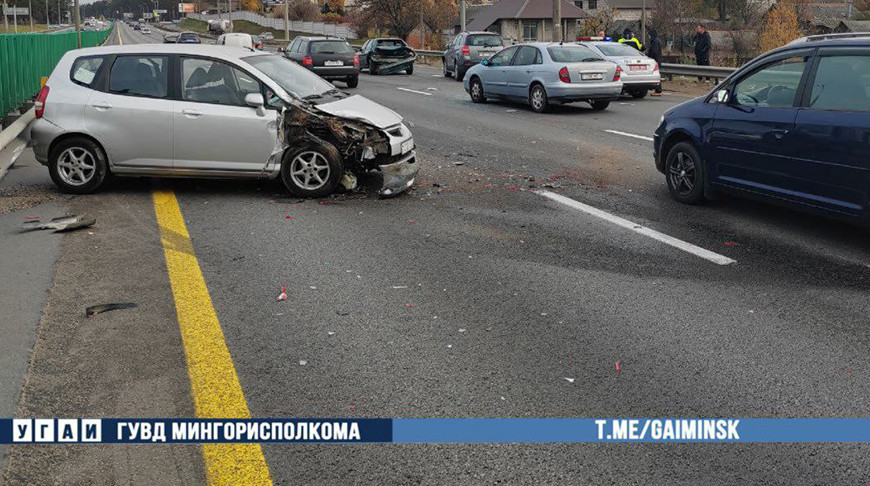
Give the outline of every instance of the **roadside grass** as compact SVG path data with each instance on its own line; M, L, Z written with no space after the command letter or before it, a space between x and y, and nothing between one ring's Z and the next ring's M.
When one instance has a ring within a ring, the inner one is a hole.
M0 25L0 34L15 33L15 29L14 25L10 22L8 29L1 24ZM29 23L25 24L18 24L18 33L31 33L31 28ZM33 28L33 32L36 33L43 32L48 30L48 26L44 24L34 24Z

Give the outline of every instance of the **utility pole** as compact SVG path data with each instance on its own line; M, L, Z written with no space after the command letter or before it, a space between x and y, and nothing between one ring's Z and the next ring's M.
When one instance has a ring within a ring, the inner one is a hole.
M28 13L30 20L30 29L31 33L34 32L33 16L32 1L33 0L29 0L29 6Z
M50 29L50 20L49 9L48 0L45 0L46 14L46 28L49 29Z
M14 27L14 31L17 35L18 31L17 16L17 3L13 5L13 13Z
M9 31L8 27L8 23L7 10L8 6L6 2L4 0L3 6L3 10L4 22L5 32Z
M74 0L74 19L76 32L77 42L77 47L80 48L82 47L81 36L80 7L79 0Z
M462 32L466 31L466 0L461 0L460 14L460 18L461 28Z
M420 40L421 50L425 50L425 40L424 17L424 3L422 0L420 3Z
M563 39L562 34L561 4L562 0L553 0L553 42L562 42Z
M289 0L284 0L284 40L289 42Z

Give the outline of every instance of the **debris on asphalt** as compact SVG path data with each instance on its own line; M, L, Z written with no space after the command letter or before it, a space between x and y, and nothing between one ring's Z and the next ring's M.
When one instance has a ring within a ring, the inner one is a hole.
M59 232L69 231L89 227L95 224L96 220L86 215L79 216L66 216L54 218L47 222L43 222L39 219L32 219L28 218L22 225L22 231L43 230L50 229Z
M358 182L357 177L353 173L348 171L344 173L341 179L340 183L346 191L352 191L357 188Z
M418 223L414 220L409 220L408 224L412 224L411 225Z
M394 289L407 289L408 287L409 286L405 286L395 285L391 287Z
M408 308L412 308L413 306L410 302L406 302L404 305L404 307Z
M281 292L277 298L277 301L286 301L288 300L288 296L286 287L281 287Z
M621 365L620 361L616 361L615 365L615 369L617 373L621 373Z
M449 349L453 347L452 344L448 344L447 347Z
M284 218L285 220L289 220L292 219L292 216L288 215L285 215Z
M465 333L466 331L466 329L465 328L462 328L458 329L458 332L461 333Z
M727 241L723 244L726 246L731 247L735 247L740 246L740 243L732 241Z
M454 165L459 166L465 165L465 162L463 161L453 161Z
M574 383L575 382L575 378L571 378L565 377L563 378L570 383Z
M114 310L136 308L138 304L134 303L126 302L128 303L113 303L91 306L86 308L86 316L90 318L98 314Z
M333 331L329 331L326 333L330 336L332 336L336 333Z
M309 286L309 288L313 290L317 290L317 287L315 286Z
M300 360L298 365L305 366L307 365L307 361L305 360Z
M350 315L350 311L339 310L335 310L336 314L340 316L346 316Z

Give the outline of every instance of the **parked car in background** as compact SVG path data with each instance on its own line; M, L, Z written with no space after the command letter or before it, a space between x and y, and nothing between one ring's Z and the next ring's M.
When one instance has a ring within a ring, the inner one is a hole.
M250 34L242 33L226 33L228 34L223 34L218 37L215 42L216 45L242 47L250 49L255 49L254 41Z
M133 25L133 29L137 31L141 31L142 27L141 24L137 23Z
M360 56L345 39L326 37L306 37L300 36L293 40L283 52L284 56L327 80L337 80L344 81L348 88L356 88L359 82L360 62Z
M180 44L200 44L201 40L198 33L192 32L183 32L178 35L176 42Z
M812 36L771 51L746 64L707 95L682 104L666 112L654 136L655 164L664 175L671 195L682 203L699 203L714 192L722 191L850 220L870 221L870 142L870 35L849 38Z
M623 88L621 80L622 70L618 65L605 59L587 47L574 44L530 43L517 45L505 49L470 69L466 75L464 86L474 103L483 103L490 97L495 97L525 101L537 112L545 112L554 103L588 102L594 110L605 110L611 101L617 99Z
M453 76L456 81L461 81L468 69L485 59L490 57L507 46L503 39L499 34L488 32L463 32L456 36L453 42L448 45L442 57L444 77Z
M255 49L262 50L264 45L260 37L256 35L252 35L252 42Z
M606 59L617 63L622 69L623 92L628 94L635 98L643 98L648 94L649 90L654 89L661 84L661 77L658 63L628 44L623 44L612 42L580 42L580 44L590 48Z
M320 197L332 193L349 174L377 171L383 176L382 196L397 196L413 185L418 170L413 137L400 115L359 95L350 97L316 75L281 56L261 51L204 45L144 44L70 50L63 56L38 95L32 134L36 159L47 166L54 183L64 192L83 194L98 190L108 175L129 176L252 178L281 178L288 190L299 197Z
M146 26L141 28L141 33L147 35L151 34L151 32L150 28Z
M368 69L369 74L390 74L405 71L408 75L413 74L414 64L416 57L415 51L408 46L403 39L396 38L378 38L368 40L362 47L360 51L361 69Z

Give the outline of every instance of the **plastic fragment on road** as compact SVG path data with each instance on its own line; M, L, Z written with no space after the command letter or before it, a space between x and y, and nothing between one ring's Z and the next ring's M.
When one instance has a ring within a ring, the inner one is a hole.
M617 373L621 373L621 365L620 361L616 361L615 365L615 369Z
M407 286L396 285L392 286L392 289L406 289L409 287Z
M317 287L315 286L309 286L309 288L313 290L317 290Z
M413 220L409 220L408 224L412 225L417 223L417 221Z
M465 328L462 328L458 329L458 332L461 333L465 333L466 331L466 329Z
M352 191L357 188L358 182L356 175L351 172L345 172L342 177L340 183L346 191Z
M22 225L22 231L43 230L50 229L58 232L71 231L92 226L96 221L95 219L86 215L79 216L66 216L53 218L47 222L43 222L39 219L27 219Z
M465 165L465 162L463 161L453 161L454 165L459 166Z
M135 303L126 302L128 303L114 303L104 304L92 306L86 308L86 316L89 318L93 317L98 314L114 310L135 308L139 306Z
M413 306L410 302L406 302L404 305L404 307L408 308L412 308Z
M281 292L277 298L277 301L284 301L288 300L288 296L286 287L281 287Z
M335 334L335 332L333 331L329 331L326 333L330 336L336 335Z
M350 311L339 310L335 310L336 314L340 316L346 316L350 315Z
M723 244L726 246L731 247L735 247L740 246L740 243L732 241L727 241Z
M299 363L300 366L306 366L308 364L306 360L300 360Z
M292 219L292 216L288 215L285 215L284 218L285 220L289 220Z
M575 382L575 378L572 378L564 377L564 380L568 381L569 383L573 383Z

